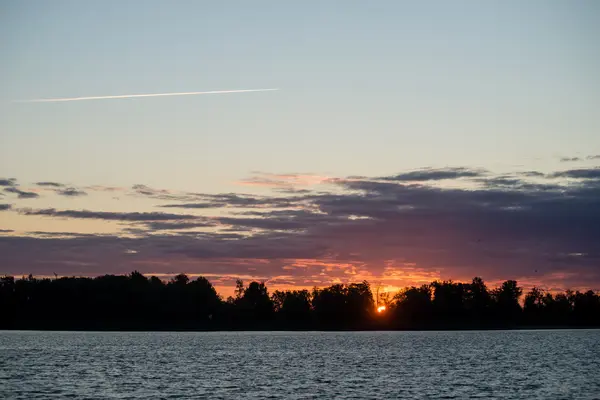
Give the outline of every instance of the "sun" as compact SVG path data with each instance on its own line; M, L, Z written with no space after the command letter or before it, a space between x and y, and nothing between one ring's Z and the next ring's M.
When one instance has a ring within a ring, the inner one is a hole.
M379 306L377 309L377 312L380 313L384 312L386 310L386 306L382 305L383 306Z

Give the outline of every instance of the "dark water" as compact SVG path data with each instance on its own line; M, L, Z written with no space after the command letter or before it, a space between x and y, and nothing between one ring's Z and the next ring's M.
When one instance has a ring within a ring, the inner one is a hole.
M160 398L174 399L187 398L235 399L239 398L324 399L411 398L596 399L600 399L600 330L558 330L552 331L431 332L287 333L134 333L0 332L0 398L15 399L79 398L84 399L112 398L125 399Z

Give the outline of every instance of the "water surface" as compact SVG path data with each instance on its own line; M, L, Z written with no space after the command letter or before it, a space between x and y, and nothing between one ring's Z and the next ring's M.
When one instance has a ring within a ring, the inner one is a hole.
M0 332L0 398L15 399L79 398L84 399L201 398L222 399L255 398L306 399L310 398L339 399L441 398L532 399L600 399L600 330L550 330L544 331L420 332L228 332L202 333L24 332Z

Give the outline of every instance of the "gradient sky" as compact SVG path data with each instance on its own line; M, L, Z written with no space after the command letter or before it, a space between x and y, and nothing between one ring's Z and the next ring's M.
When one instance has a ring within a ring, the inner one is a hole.
M600 74L600 3L593 1L419 1L210 2L188 1L64 1L40 2L22 0L0 2L0 178L3 185L0 200L0 274L91 275L128 272L205 274L225 291L237 276L267 280L273 286L311 286L365 278L395 287L438 278L468 279L477 274L491 281L512 278L549 287L600 287ZM49 103L19 103L14 101L47 98L244 89L280 88L273 92Z

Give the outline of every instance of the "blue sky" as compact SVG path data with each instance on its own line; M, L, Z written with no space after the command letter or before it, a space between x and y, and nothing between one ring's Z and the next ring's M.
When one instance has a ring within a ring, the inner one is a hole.
M246 2L152 1L54 2L4 1L0 6L0 49L4 62L0 64L0 177L17 178L22 187L41 181L54 181L80 188L98 184L123 188L138 184L167 190L213 193L248 191L264 194L268 188L238 185L257 171L275 174L313 174L324 177L385 176L419 168L469 167L496 171L535 170L547 174L566 168L560 157L581 157L580 167L594 168L593 156L600 153L600 48L599 3L592 1L496 1L414 2L392 1ZM107 197L106 193L74 199L64 195L46 199L43 206L60 209L129 210L152 211L155 204L145 199ZM276 92L52 103L13 103L25 99L255 88L281 88ZM56 224L82 231L82 221L50 222L46 219L14 213L1 217L12 231L26 232L37 226L56 230ZM39 199L15 199L12 207L38 207ZM87 231L107 231L106 225L87 225Z

